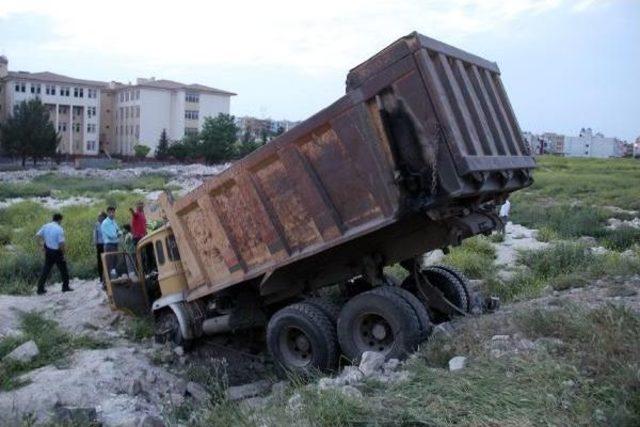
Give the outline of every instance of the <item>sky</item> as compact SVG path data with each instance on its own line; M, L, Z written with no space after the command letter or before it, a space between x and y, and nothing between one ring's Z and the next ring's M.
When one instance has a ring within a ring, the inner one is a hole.
M78 1L0 0L0 53L9 57L9 70L48 71L91 80L134 82L137 77L153 77L208 85L239 94L231 100L231 114L264 118L302 120L344 95L344 83L348 71L400 37L415 30L498 63L504 84L522 129L534 132L553 131L574 136L583 127L631 141L640 136L640 0L387 0L259 1L237 0L226 2L182 0L178 2L112 0L108 2Z

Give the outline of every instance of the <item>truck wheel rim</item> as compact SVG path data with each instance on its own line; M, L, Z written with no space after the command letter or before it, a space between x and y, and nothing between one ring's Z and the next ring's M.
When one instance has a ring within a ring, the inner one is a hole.
M374 351L384 353L388 353L394 345L395 339L395 335L391 326L385 318L375 313L366 313L359 317L353 330L353 340L361 352L368 351Z
M313 347L311 341L304 331L296 327L287 327L280 336L280 347L285 365L299 367L305 367L311 363L313 354Z

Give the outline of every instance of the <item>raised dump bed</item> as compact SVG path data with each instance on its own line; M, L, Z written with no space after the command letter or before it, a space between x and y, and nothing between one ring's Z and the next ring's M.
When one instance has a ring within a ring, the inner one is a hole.
M426 251L458 244L466 237L491 231L499 224L493 208L511 192L532 184L531 171L535 164L528 151L500 79L497 64L413 32L355 68L348 74L346 95L180 199L161 198L161 205L169 225L160 232L174 236L180 260L172 268L172 286L159 285L163 296L152 304L154 311L177 317L183 339L254 324L256 311L278 324L276 309L301 300L323 286L340 284L350 296L368 287L389 284L381 268L399 261L413 273L405 287L424 300L427 308L447 314L467 311L470 294L465 290L465 303L449 289L465 287L446 282L444 273L429 278L414 267L413 259ZM152 236L140 243L139 252L155 241L156 259L165 239ZM340 344L351 358L362 348L341 337ZM287 358L269 345L280 362L291 368ZM289 320L306 316L295 309L288 309ZM378 289L378 299L394 299ZM240 313L234 320L227 305ZM316 360L312 366L327 367L325 362ZM419 322L426 331L427 319Z

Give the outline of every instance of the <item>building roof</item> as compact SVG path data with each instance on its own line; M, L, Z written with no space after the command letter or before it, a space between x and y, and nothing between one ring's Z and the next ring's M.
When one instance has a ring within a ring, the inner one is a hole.
M230 92L215 88L199 84L187 84L165 79L146 79L139 78L136 84L132 85L117 84L115 89L119 89L135 87L144 87L169 90L192 90L202 92L207 92L232 96L238 95L236 93Z
M87 80L74 78L46 71L33 73L24 71L9 71L4 80L21 79L46 82L94 86L99 86L103 87L107 85L107 82Z

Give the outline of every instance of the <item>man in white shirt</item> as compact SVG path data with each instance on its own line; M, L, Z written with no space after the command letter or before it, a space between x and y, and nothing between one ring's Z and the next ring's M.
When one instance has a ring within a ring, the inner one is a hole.
M506 229L506 227L508 220L510 211L510 207L511 205L509 199L507 198L504 203L500 208L499 215L500 219L502 222L502 224L499 231L504 234Z
M53 266L56 265L60 272L62 279L62 292L73 291L69 286L69 276L66 261L64 256L65 242L64 231L60 224L63 217L60 213L53 214L52 222L43 225L36 234L37 239L43 244L45 255L45 264L37 285L37 294L41 295L47 292L44 285L48 277Z

